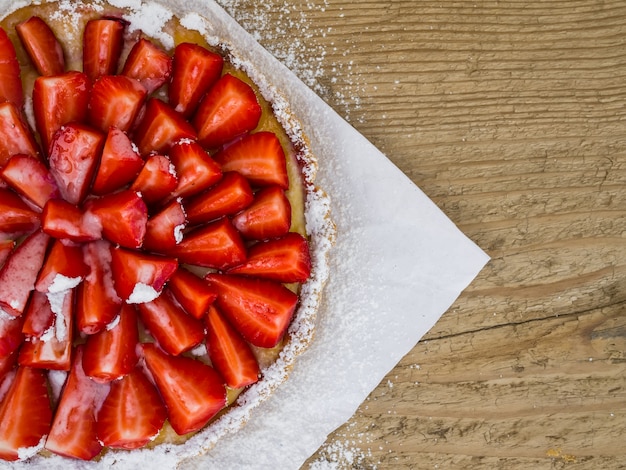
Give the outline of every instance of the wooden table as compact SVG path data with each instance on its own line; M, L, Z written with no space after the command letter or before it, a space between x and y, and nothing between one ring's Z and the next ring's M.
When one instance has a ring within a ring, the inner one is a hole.
M409 176L463 231L493 258L489 264L427 335L378 386L351 419L333 434L309 463L316 467L331 461L338 468L418 469L451 468L494 469L614 469L626 467L626 1L573 0L569 1L273 0L263 2L224 0L219 1L270 49Z

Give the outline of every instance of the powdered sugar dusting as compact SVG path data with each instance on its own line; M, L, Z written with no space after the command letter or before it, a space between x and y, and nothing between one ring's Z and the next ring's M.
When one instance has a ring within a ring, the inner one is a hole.
M48 288L48 292L52 294L66 291L72 289L78 285L82 281L82 277L70 278L61 274L57 274L54 279L52 283Z
M152 286L138 282L134 287L133 291L129 297L126 302L129 304L138 304L150 302L154 300L159 296L159 292L155 290Z

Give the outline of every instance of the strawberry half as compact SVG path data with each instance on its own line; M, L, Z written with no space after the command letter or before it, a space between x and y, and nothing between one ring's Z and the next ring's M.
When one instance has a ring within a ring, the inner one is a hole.
M199 319L203 318L208 310L209 306L213 303L217 296L216 290L210 286L205 280L197 276L183 267L179 267L179 269L174 273L170 279L166 289L172 292L185 311L194 317Z
M146 38L141 38L134 45L129 54L123 67L122 74L131 78L138 80L146 89L148 94L152 94L156 90L166 83L171 74L171 59L168 54Z
M38 157L40 154L38 146L30 129L17 106L11 102L5 102L0 104L0 133L3 137L0 141L0 167L4 167L12 156L18 154L32 155Z
M55 315L46 294L38 291L34 291L28 304L27 308L22 316L24 320L22 328L22 333L32 338L39 338L54 325L54 321Z
M185 139L183 139L172 145L169 152L169 156L171 161L174 165L178 179L178 185L170 197L188 197L199 193L208 188L217 182L222 178L222 173L219 167L210 156L197 142Z
M111 75L117 72L118 63L122 51L124 40L124 32L126 24L123 20L114 18L99 18L88 21L85 27L83 37L83 72L93 81L104 75Z
M103 149L98 168L92 187L92 192L97 195L102 195L120 189L135 179L145 163L136 150L136 148L125 132L115 127L110 127L107 136Z
M24 98L20 67L14 46L5 30L0 27L0 101L7 101L12 103L20 110L24 103Z
M35 286L36 290L43 293L55 293L72 288L76 287L89 272L89 268L83 261L83 253L81 247L77 245L64 243L57 239L52 242L52 246L40 271Z
M137 80L121 75L110 76L106 75L98 79L93 85L88 104L88 119L91 125L106 133L113 126L123 131L130 131L141 110L147 94L146 89Z
M0 188L0 235L9 238L14 238L34 232L40 225L39 215L32 209L17 195L9 190Z
M237 230L246 238L260 240L279 237L288 233L291 225L291 206L282 188L275 186L271 186L258 191L255 195L253 203L234 217L232 221Z
M147 222L145 240L144 238L143 248L150 251L161 252L166 252L174 248L183 238L183 231L187 225L187 221L185 211L179 199L171 201L171 202L156 214L151 217Z
M17 25L16 30L19 38L33 64L40 75L49 76L62 74L65 70L65 60L63 50L61 45L53 32L46 22L39 17L34 16Z
M40 159L30 155L17 154L12 156L0 174L10 187L40 209L43 209L46 203L50 199L60 197L60 192L55 180L48 169Z
M153 155L147 158L137 177L131 185L130 189L141 193L144 200L148 205L156 203L167 197L178 186L178 180L174 166L166 156L160 155Z
M58 239L64 239L76 242L83 242L94 241L100 239L102 234L102 227L99 220L87 213L83 213L78 207L69 203L62 199L50 199L45 205L41 216L42 230L47 234Z

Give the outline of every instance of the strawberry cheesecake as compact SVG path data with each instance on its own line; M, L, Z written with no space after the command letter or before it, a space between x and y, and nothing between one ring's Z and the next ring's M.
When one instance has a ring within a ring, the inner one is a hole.
M77 459L103 463L131 459L134 452L178 452L181 459L207 451L221 435L236 430L287 375L294 359L310 342L326 271L325 256L334 234L326 197L314 184L316 161L280 94L263 93L265 79L248 71L225 44L213 42L160 4L50 1L10 9L2 19L0 36L0 460L29 462ZM160 21L158 34L146 32L142 25Z

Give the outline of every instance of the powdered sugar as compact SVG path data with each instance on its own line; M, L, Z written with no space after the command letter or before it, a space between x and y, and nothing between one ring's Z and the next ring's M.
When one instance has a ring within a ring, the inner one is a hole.
M52 283L48 288L48 293L53 294L63 292L72 289L78 285L82 281L82 277L70 278L61 274L57 274L54 279Z
M133 291L129 297L126 302L129 304L136 304L147 303L152 301L159 297L160 293L151 286L140 282L135 285Z

